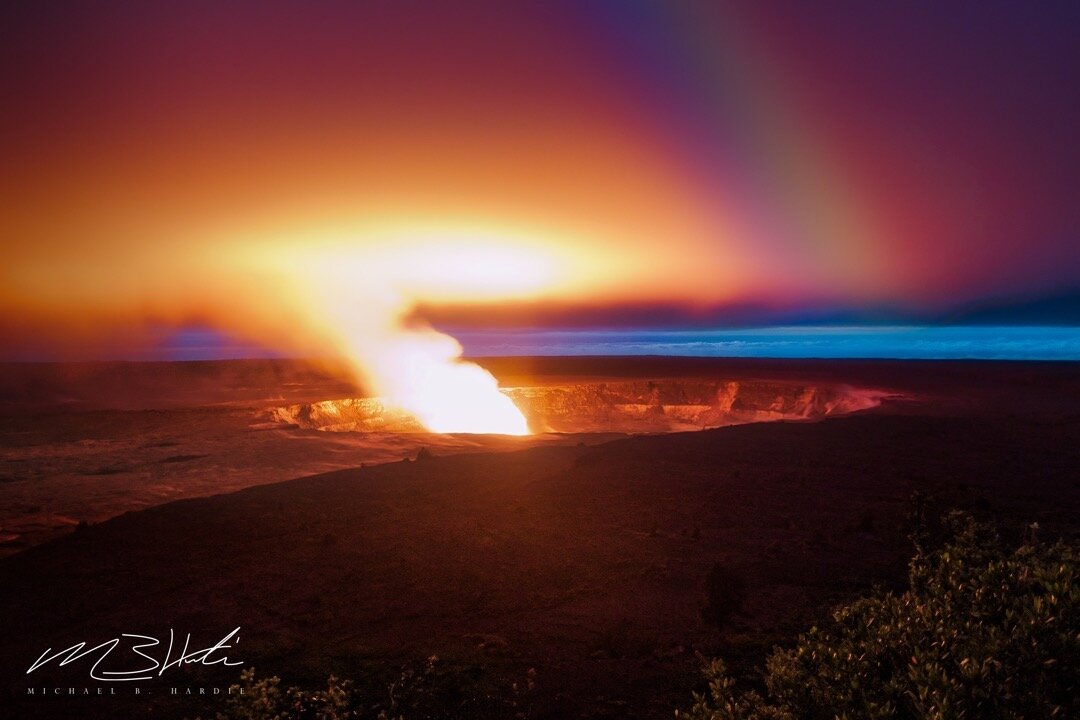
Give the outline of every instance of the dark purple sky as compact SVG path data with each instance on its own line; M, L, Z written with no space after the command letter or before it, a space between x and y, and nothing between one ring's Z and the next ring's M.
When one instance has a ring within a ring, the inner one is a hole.
M235 336L258 336L248 311L224 312L225 301L259 307L269 290L232 262L243 253L222 250L228 231L245 238L244 258L259 254L260 232L392 221L458 230L475 226L506 228L508 246L536 236L574 265L547 293L499 302L422 297L423 313L443 324L602 325L986 320L1080 322L1080 42L1080 2L879 3L854 0L699 2L404 2L91 2L9 3L0 8L0 194L5 262L0 270L0 332L5 343L31 345L42 337L137 337L143 327L210 327ZM386 249L393 240L360 238L357 247Z

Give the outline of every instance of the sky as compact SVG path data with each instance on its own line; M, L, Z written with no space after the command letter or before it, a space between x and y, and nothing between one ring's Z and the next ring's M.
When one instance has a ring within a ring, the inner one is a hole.
M404 2L94 2L6 3L0 10L0 243L0 341L8 356L123 354L170 330L204 332L285 352L318 349L344 304L381 308L395 323L463 327L666 327L801 323L946 322L1000 316L1023 324L1080 323L1080 142L1079 4L1002 2L868 3L855 0L696 2Z

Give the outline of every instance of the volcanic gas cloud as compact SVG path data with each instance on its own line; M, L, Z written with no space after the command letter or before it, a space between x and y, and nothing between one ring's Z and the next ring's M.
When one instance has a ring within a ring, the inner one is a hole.
M305 252L302 256L289 255L281 271L302 285L295 297L303 297L307 319L336 350L349 361L360 383L388 406L411 415L432 432L491 433L523 436L529 433L526 418L509 397L499 391L497 380L485 369L461 359L462 347L454 338L407 317L414 303L423 298L520 296L545 281L547 264L539 257L504 243L486 243L474 240L451 243L403 239L369 246L361 253L340 247Z

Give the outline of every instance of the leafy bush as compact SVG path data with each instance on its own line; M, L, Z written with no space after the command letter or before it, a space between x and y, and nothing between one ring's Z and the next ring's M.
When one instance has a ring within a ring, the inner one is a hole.
M278 676L256 679L254 667L241 671L240 683L232 685L226 710L216 714L216 720L340 720L363 717L356 711L352 684L348 681L341 681L332 675L328 678L326 690L302 690L296 687L282 688Z
M1077 544L1035 544L1033 535L1020 548L1008 549L990 530L965 515L955 513L946 518L951 540L935 553L919 549L909 566L910 588L901 595L881 592L837 610L829 624L800 636L793 649L776 649L767 660L764 675L764 693L738 689L719 659L705 664L708 693L694 696L693 706L675 716L695 720L953 719L992 720L999 718L1080 718L1080 586L1077 581Z
M481 669L448 666L433 655L422 663L405 667L377 691L361 690L351 681L330 676L325 689L282 688L278 676L256 680L254 669L243 670L239 684L232 686L227 707L215 715L217 720L395 720L511 717L528 706L528 696L534 688L535 672L530 669L523 681L504 686L487 677Z

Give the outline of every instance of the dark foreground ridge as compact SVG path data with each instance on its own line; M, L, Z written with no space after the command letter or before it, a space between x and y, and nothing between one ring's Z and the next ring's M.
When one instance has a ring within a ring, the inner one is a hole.
M233 658L294 683L317 685L331 672L347 676L435 655L509 677L536 670L529 708L533 717L668 717L699 680L694 652L721 653L736 667L753 662L827 606L854 596L875 584L901 582L910 550L904 531L910 496L918 489L938 508L960 507L1015 523L1038 522L1044 534L1076 535L1080 512L1080 418L1069 395L1053 413L1011 413L1007 407L942 417L877 411L816 422L763 423L690 433L632 438L589 447L540 447L514 453L438 457L326 474L218 496L177 502L116 518L0 561L0 617L5 618L0 664L8 704L23 716L175 717L199 713L198 701L167 697L170 685L229 686L240 669L192 667L146 684L153 699L27 698L26 686L94 686L85 663L39 669L28 684L25 669L47 648L61 649L83 640L95 644L124 632L162 636L170 627L210 644L239 624L242 640ZM701 619L708 575L719 564L745 584L743 610L721 631Z

